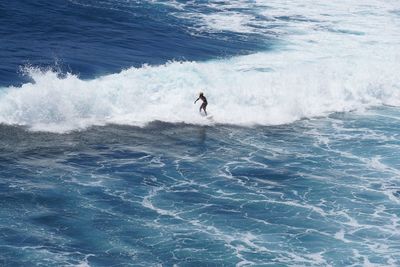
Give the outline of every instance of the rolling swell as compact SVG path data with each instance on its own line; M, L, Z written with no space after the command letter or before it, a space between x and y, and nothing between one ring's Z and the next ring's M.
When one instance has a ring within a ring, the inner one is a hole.
M57 0L53 1L41 0L36 1L23 0L0 3L0 49L2 53L2 62L0 66L0 86L19 85L28 81L25 76L21 75L20 67L31 65L42 68L56 67L63 72L79 73L80 77L87 79L92 79L99 76L118 72L122 69L132 67L139 67L143 64L159 65L171 60L205 60L211 58L247 54L268 48L271 43L268 36L243 36L239 33L231 33L228 38L222 33L197 32L193 35L190 28L199 29L195 22L181 20L171 15L178 8L159 4L154 1L121 1L109 0L103 1Z

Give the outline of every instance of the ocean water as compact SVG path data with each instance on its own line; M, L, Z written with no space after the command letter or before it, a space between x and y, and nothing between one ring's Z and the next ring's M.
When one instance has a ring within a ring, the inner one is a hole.
M400 3L394 0L284 1L244 0L228 1L38 0L0 1L0 266L400 266L400 32ZM202 90L208 99L209 120L198 114L199 105L192 104Z

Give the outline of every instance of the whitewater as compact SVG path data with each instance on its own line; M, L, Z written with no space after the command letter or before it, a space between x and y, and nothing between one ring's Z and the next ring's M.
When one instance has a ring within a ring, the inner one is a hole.
M26 67L23 72L33 80L20 86L3 88L0 98L0 122L11 125L22 125L34 130L62 132L86 128L93 125L122 124L141 126L153 121L161 121L174 123L205 124L210 123L198 115L192 103L199 91L204 91L210 102L209 111L214 117L214 123L248 126L257 125L276 125L290 123L300 119L327 115L336 112L358 110L381 105L400 105L398 68L400 60L399 16L394 2L371 1L367 3L352 3L351 8L343 2L332 4L299 4L294 1L286 4L272 3L268 5L258 0L253 7L255 13L251 15L224 10L230 8L221 3L223 9L215 14L194 17L201 26L195 31L229 31L270 36L272 32L278 36L276 43L270 51L225 59L218 59L201 62L173 61L157 66L130 67L118 73L87 80L79 78L79 74L61 73L54 70L35 67ZM263 28L261 23L268 23L270 30ZM225 22L231 17L235 18L235 23ZM294 21L285 23L285 17ZM191 15L188 11L182 19ZM176 16L184 16L179 12Z

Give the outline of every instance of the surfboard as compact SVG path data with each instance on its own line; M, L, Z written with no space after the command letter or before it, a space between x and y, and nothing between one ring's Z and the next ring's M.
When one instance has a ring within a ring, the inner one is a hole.
M202 113L199 114L206 119L210 120L211 121L215 121L213 119L213 115L212 115L208 113L208 115L206 115Z
M214 122L213 115L209 115L205 116L205 118L211 122Z

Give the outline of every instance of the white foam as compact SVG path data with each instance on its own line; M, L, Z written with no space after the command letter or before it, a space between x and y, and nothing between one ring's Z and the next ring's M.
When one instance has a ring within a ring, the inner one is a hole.
M0 123L24 125L33 130L62 132L111 123L142 126L154 120L176 123L208 124L212 123L198 115L199 106L192 104L201 89L209 100L208 110L213 116L214 122L248 126L253 125L272 125L289 123L305 117L321 116L338 111L348 111L383 104L400 105L400 77L397 72L400 67L400 36L398 32L399 18L390 13L392 1L383 4L379 1L369 0L367 5L355 1L351 3L321 3L317 5L301 5L294 0L292 5L301 7L302 16L312 20L286 22L288 46L284 49L221 60L204 62L171 62L160 66L133 68L91 80L82 80L73 74L62 78L52 71L42 71L32 68L27 71L34 81L18 87L3 88L0 97ZM227 29L225 10L233 19L236 31L246 31L252 26L245 21L255 20L247 13L243 14L228 7L210 15L209 20L217 29ZM297 15L290 6L272 2L268 8L258 0L256 14L264 13L278 20L279 15ZM335 26L345 29L350 29L364 34L346 34L330 29ZM329 17L322 13L330 13ZM346 10L352 11L347 15Z

